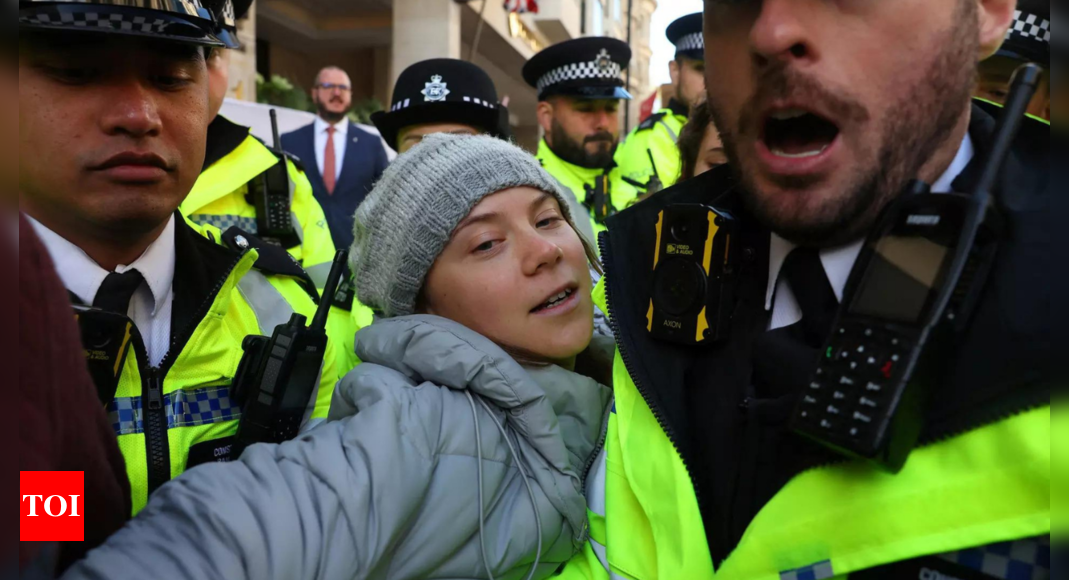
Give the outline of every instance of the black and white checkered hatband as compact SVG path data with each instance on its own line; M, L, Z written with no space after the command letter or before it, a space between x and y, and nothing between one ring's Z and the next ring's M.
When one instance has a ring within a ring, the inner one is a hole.
M215 24L199 15L200 5L199 0L95 0L91 2L60 3L37 0L19 0L19 27L27 29L77 31L139 36L206 46L223 46L210 32Z

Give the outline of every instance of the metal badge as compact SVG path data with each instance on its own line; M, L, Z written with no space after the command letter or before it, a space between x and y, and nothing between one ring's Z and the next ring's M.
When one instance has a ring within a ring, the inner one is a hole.
M426 102L436 102L445 101L450 92L447 87L447 83L442 82L443 77L439 75L433 75L430 83L425 83L425 89L421 92L424 96Z
M610 55L606 49L602 49L596 59L596 63L598 68L603 72L607 71L612 65L612 60Z

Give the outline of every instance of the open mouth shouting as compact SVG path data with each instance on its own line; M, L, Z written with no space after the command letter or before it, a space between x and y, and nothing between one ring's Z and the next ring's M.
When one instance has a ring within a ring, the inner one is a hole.
M839 144L840 127L827 116L803 106L781 105L772 107L764 114L757 146L759 160L770 173L785 176L802 176L825 172L829 167L833 155Z

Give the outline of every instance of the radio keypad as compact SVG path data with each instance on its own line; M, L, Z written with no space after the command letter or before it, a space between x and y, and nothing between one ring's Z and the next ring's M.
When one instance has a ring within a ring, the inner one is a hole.
M852 441L862 447L874 443L875 430L883 420L888 411L890 387L899 377L901 354L906 351L908 341L878 328L859 325L848 325L836 330L821 359L814 377L804 392L798 417L809 432L835 437L845 443Z

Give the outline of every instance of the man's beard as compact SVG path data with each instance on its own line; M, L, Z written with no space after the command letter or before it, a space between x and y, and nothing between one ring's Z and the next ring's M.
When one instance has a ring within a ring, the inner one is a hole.
M551 133L552 151L565 162L581 167L592 169L609 168L613 162L616 146L616 139L610 132L602 132L586 137L582 143L575 142L567 133L562 125L555 118L552 122ZM612 145L593 153L588 152L584 146L589 143L606 143Z
M722 140L731 166L742 183L742 196L747 207L760 222L781 236L799 245L825 247L842 244L857 238L870 228L881 210L900 193L944 144L962 117L963 107L969 100L975 78L975 56L979 50L976 36L977 6L972 0L960 0L958 11L944 41L936 44L946 49L930 63L927 71L901 99L887 110L885 118L877 128L880 136L876 152L859 151L861 159L874 159L873 165L857 168L842 187L846 192L830 197L816 214L802 218L789 212L777 211L775 197L754 194L759 189L754 176L746 172L740 160L738 134L748 127L756 127L762 105L778 98L824 103L840 120L862 124L869 120L870 112L862 103L832 93L817 81L795 70L781 67L768 70L759 79L757 92L741 112L737 123L728 121L716 106L709 106L716 127L735 127L735 131L722 131ZM815 186L823 178L778 176L774 179L780 188L801 190Z
M327 103L321 101L316 103L318 115L324 120L331 124L335 124L347 118L348 110L339 113L330 111L327 108Z

